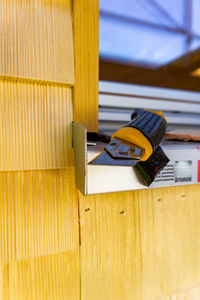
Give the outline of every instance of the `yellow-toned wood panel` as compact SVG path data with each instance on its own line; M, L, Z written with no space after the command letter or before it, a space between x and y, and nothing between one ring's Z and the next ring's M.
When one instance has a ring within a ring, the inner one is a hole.
M81 251L81 282L82 300L88 300L92 299L99 300L105 299L126 300L137 300L141 299L142 292L141 285L141 258L140 231L140 225L137 196L136 194L125 192L127 193L121 193L89 196L85 197L79 194L80 204Z
M71 127L73 115L72 102L72 92L71 88L67 87L52 85L45 85L33 83L4 80L0 80L0 134L1 138L0 143L0 171L9 170L47 169L58 168L64 168L73 165L72 144L72 138Z
M80 194L81 258L81 272L82 276L81 285L83 299L110 299L153 300L172 295L176 295L177 291L184 291L200 285L200 230L199 226L200 214L200 185L193 185L159 189L154 189L141 191L90 196L85 197Z
M0 299L3 300L9 300L9 266L6 264L0 264Z
M178 293L165 297L165 296L158 299L158 298L155 300L199 300L200 298L200 287L195 287L188 290L185 290L181 292L176 292Z
M76 192L74 181L74 170L69 168L64 170L0 172L0 263L5 263L32 258L38 256L62 252L72 249L78 248L79 244L78 207Z
M99 32L98 24L99 24L99 0L73 0L74 26L74 41L75 63L75 79L76 83L74 89L74 121L79 122L86 123L88 131L98 131L98 90L99 68L98 38Z
M79 280L79 268L78 249L75 250L36 258L19 262L15 262L0 266L0 297L4 300L32 300L52 300L62 300L67 299L72 300L76 300L80 299Z
M8 0L0 0L0 76L24 78L58 82L70 84L74 84L74 65L73 44L72 21L72 17L71 0Z
M191 186L184 186L144 191L139 192L141 234L143 277L143 293L144 299L154 299L159 296L170 295L178 291L185 290L200 285L200 228L199 224L200 216L200 185L193 185Z

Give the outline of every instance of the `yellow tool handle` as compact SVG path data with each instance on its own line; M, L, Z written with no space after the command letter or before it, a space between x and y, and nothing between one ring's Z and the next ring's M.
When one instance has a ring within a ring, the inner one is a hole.
M134 119L128 124L124 127L120 129L112 135L111 139L115 138L119 139L123 142L131 144L143 149L143 155L141 159L143 161L147 160L158 146L162 139L164 135L166 128L166 120L162 112L154 112L141 110L137 110L134 114Z

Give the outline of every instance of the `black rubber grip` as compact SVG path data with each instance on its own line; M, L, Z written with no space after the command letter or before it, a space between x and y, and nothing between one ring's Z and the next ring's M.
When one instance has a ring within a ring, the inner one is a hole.
M166 130L166 125L167 125L166 121L163 117L152 112L141 110L137 110L131 115L132 120L130 123L125 126L126 127L131 127L136 129L140 131L150 142L154 150L157 148L163 138L164 134Z
M136 167L140 173L142 175L145 182L148 186L153 182L157 174L166 166L169 161L169 159L161 148L161 147L158 146L157 148L149 158L149 159L145 161L141 161L136 164Z

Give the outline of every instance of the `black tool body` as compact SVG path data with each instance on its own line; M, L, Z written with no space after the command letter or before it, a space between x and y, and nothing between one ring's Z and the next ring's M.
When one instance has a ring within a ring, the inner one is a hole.
M167 123L164 117L160 115L150 111L140 110L136 110L131 116L132 121L125 126L127 127L131 127L136 129L140 131L150 142L154 150L156 149L162 140L165 132L166 130Z

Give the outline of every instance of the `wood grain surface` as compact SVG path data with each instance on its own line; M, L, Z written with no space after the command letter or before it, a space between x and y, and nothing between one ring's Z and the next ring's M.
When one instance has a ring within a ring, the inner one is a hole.
M155 300L196 300L200 299L200 287L198 286L199 287L194 287L190 289L181 291L180 293L180 291L175 294L166 297L162 297L158 299L158 298Z
M72 145L71 120L85 122L89 131L96 131L98 127L98 0L76 0L72 2L68 0L1 0L0 5L0 178L0 299L7 300L51 299L65 300L199 300L200 272L200 185L188 186L142 191L85 196L78 193L76 187ZM72 22L74 26L74 46L72 35ZM74 83L74 67L75 69L75 88L71 87ZM74 62L73 47L75 55Z
M74 121L86 123L88 131L98 131L98 91L99 69L99 49L98 45L99 33L99 0L73 0L74 24L74 40L75 62L75 73L76 83L74 87Z
M200 230L198 225L200 217L200 185L187 186L146 190L142 191L90 196L85 197L79 194L80 203L81 245L81 270L82 278L81 283L83 299L151 300L158 299L176 299L176 293L182 293L180 299L199 299L199 293L192 298L187 298L187 292L184 297L184 291L200 285Z
M71 0L2 0L0 3L0 76L12 77L65 83L70 84L74 84L74 63L73 44L72 21Z
M71 299L75 300L79 299L80 293L78 284L79 278L79 273L78 248L77 250L69 251L62 253L58 253L41 257L37 257L32 259L20 261L2 265L0 265L0 299L24 300L26 299L39 300Z
M7 263L15 261L24 260L40 256L62 252L78 248L79 243L78 232L78 221L77 200L74 179L74 173L73 169L67 169L63 170L32 171L4 172L0 172L0 263Z
M0 154L0 299L7 300L41 299L76 300L80 299L79 239L78 200L75 185L75 175L72 144L73 96L72 84L74 83L74 64L71 1L67 0L29 0L1 0L0 5Z
M72 140L71 126L73 117L72 100L72 92L71 88L61 86L40 84L27 82L4 80L0 80L0 134L1 138L0 147L0 171L17 170L48 169L59 168L64 168L73 165Z
M138 199L137 193L125 192L112 194L93 195L85 197L79 194L80 206L81 242L81 280L82 300L93 299L99 300L106 299L124 300L135 299L142 299L142 286L141 273L142 269L140 235L140 225Z
M192 185L190 186L183 186L168 188L150 190L146 192L139 192L140 214L141 234L142 254L143 278L143 291L144 299L149 299L149 295L153 294L155 298L162 295L169 295L200 285L200 229L198 225L200 218L200 185Z

